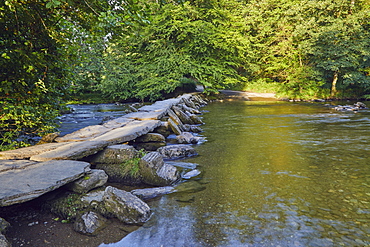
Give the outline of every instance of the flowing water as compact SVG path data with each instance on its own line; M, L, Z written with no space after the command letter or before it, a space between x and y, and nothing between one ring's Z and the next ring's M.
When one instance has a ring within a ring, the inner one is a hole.
M185 161L199 164L198 169L202 171L202 176L190 182L196 188L193 193L168 195L150 203L154 213L150 221L118 242L100 245L103 246L234 246L370 246L370 110L364 110L357 113L349 112L337 112L321 105L305 103L273 102L238 102L212 103L205 107L203 133L208 141L195 147L200 155Z

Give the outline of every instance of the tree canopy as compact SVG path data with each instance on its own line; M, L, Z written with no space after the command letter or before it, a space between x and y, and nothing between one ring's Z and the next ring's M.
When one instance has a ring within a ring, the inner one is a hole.
M4 149L26 144L26 136L46 133L55 127L55 117L59 114L64 102L69 96L97 92L104 95L111 101L138 100L154 100L162 98L180 87L199 84L206 88L206 93L213 93L220 89L251 89L260 90L267 88L290 98L343 97L368 97L370 88L370 0L251 0L246 1L218 0L149 0L7 0L0 3L1 48L0 55L0 146Z

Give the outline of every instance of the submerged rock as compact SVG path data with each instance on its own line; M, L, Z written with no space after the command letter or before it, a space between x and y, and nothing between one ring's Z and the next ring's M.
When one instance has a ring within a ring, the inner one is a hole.
M151 213L150 207L144 202L134 195L126 191L122 190L109 186L104 190L103 201L104 209L102 213L106 216L110 217L114 217L118 218L121 222L129 224L134 224L143 223L150 219Z
M201 174L202 173L198 170L197 169L190 171L182 175L182 178L187 179L189 179L197 176Z
M88 235L97 235L97 234L101 229L105 227L107 221L108 220L96 212L90 211L86 212L77 218L73 225L74 230L80 233Z
M197 153L195 150L195 149L188 145L182 144L178 144L180 145L173 145L162 147L157 150L164 158L170 159L174 159L188 157L197 155Z
M147 200L160 196L171 193L173 190L174 192L174 187L170 186L165 186L167 187L148 188L142 189L136 189L131 191L132 194L138 197L143 200Z

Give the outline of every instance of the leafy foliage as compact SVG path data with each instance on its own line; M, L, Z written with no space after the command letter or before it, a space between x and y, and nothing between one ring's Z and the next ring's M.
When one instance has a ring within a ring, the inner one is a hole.
M67 0L7 0L0 2L0 105L0 150L28 145L21 137L25 135L40 135L51 131L55 126L54 120L61 108L66 97L72 96L79 97L88 93L102 94L106 99L119 101L129 99L156 100L184 85L203 84L208 94L226 88L273 90L284 96L293 98L334 97L342 95L359 97L370 94L370 0L250 0L246 1L224 0L193 0L165 1L123 0L109 1L91 0L87 1Z
M155 100L162 97L166 93L172 92L187 78L204 85L210 91L223 88L240 80L240 76L237 70L248 70L245 57L247 51L248 43L242 34L242 29L232 29L231 26L242 25L238 16L234 16L225 8L228 6L214 6L210 9L196 7L188 2L181 5L168 4L161 6L152 4L147 11L150 15L150 23L135 26L129 35L123 35L115 39L107 50L105 57L105 74L99 89L111 97L118 99L124 99L133 98ZM232 7L241 7L234 3Z

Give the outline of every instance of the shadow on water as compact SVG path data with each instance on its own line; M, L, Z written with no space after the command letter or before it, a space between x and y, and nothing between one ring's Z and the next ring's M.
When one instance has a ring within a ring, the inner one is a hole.
M200 155L186 161L200 164L199 168L203 173L203 177L195 181L207 189L184 195L169 195L151 203L154 214L150 221L118 242L100 246L304 246L370 246L370 160L369 151L370 131L370 113L368 109L357 113L336 112L319 104L279 102L226 102L211 104L205 108L203 134L209 141L196 147Z

